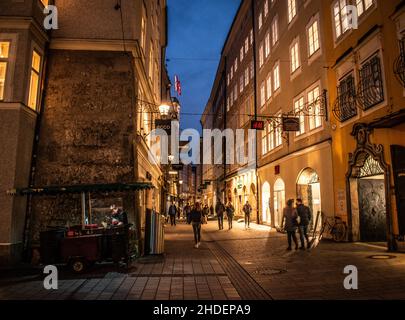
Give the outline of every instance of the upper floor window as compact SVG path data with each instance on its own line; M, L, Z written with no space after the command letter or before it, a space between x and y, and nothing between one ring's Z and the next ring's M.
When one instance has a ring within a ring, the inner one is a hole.
M287 0L288 2L288 23L289 23L293 20L297 13L296 0Z
M250 45L253 45L253 31L251 28L250 35Z
M266 81L267 83L267 99L270 99L272 95L272 81L271 74L269 74Z
M243 46L240 50L240 62L242 62L244 58L244 50Z
M267 32L266 36L265 37L265 57L267 58L270 54L270 32Z
M259 31L262 27L263 23L263 16L262 11L259 15L258 21Z
M31 72L30 77L30 84L29 91L28 106L34 110L37 110L38 101L39 96L40 78L40 74L41 62L42 58L38 52L34 50L32 56Z
M376 105L384 101L384 97L383 78L382 74L380 57L376 55L371 58L362 64L361 68L359 72L360 78L360 91L359 98L362 104L363 109L367 110Z
M268 0L265 0L264 5L264 16L267 17L268 13L269 5Z
M249 49L249 37L246 37L245 42L245 53L246 55Z
M356 0L356 3L358 16L360 16L365 12L371 7L373 6L374 2L374 0Z
M297 137L298 136L304 134L306 130L305 129L305 116L303 112L304 104L304 97L301 97L295 101L294 104L294 113L298 115L300 126L300 130L296 132Z
M240 78L240 93L242 93L244 89L244 77L242 73L242 76Z
M234 67L235 74L237 72L238 66L238 60L239 59L235 58Z
M309 126L310 130L312 130L322 126L322 117L320 116L321 112L321 103L319 99L320 95L320 90L319 86L318 86L308 92L307 96L307 100L309 108L309 115L310 113L309 122Z
M249 68L248 66L245 70L245 86L248 86L249 82Z
M282 129L279 125L275 124L273 124L274 136L274 148L276 148L282 145ZM275 116L280 117L281 117L281 113L279 113Z
M337 99L333 111L338 120L342 122L349 120L357 115L356 94L355 79L353 73L350 74L341 79L337 88Z
M251 61L250 72L250 78L253 79L254 77L254 71L255 73L254 67L254 63L255 62Z
M291 68L291 73L294 73L300 66L300 60L299 49L299 45L298 41L295 41L291 47L290 50Z
M319 27L318 20L315 20L310 26L307 31L308 33L309 56L311 56L320 49L319 32Z
M7 72L7 68L9 56L10 46L10 42L0 42L0 100L3 100L4 98L5 85Z
M262 67L264 63L264 50L263 43L260 44L259 53L259 67Z
M273 47L278 41L279 37L279 35L278 18L277 16L273 19L271 27L272 33L272 43Z
M279 63L277 63L274 68L273 71L273 85L274 91L277 91L280 87L280 70Z
M333 9L334 21L336 38L338 38L347 31L348 31L350 27L349 24L349 18L347 10L347 4L348 6L347 0L337 0L334 4Z
M261 107L264 107L266 100L266 93L265 89L265 85L264 81L261 85L260 90L260 103Z

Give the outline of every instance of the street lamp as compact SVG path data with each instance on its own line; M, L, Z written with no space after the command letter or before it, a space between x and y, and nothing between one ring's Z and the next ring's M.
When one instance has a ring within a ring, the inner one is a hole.
M159 106L159 110L161 115L164 116L168 116L170 111L170 106L166 104L163 104Z

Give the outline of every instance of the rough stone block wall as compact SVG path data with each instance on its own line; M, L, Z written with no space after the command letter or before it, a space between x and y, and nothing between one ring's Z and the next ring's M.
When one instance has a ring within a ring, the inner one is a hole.
M128 56L119 52L96 52L51 50L49 57L49 73L44 112L41 122L40 137L35 185L39 186L130 182L134 182L134 153L132 141L136 116L133 112L133 104L135 93L130 60ZM40 231L45 229L47 225L55 225L58 219L67 220L72 224L81 224L80 196L76 195L68 196L55 197L33 197L33 217L31 233L33 240L38 240ZM134 201L127 201L134 195L127 195L125 201L130 203ZM134 208L126 208L128 212Z

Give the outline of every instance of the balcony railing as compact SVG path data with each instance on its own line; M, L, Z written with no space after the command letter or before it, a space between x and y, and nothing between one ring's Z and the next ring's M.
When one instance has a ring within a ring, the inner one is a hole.
M334 116L341 122L344 122L354 117L358 114L357 111L357 96L356 92L354 76L349 74L345 79L341 81L339 87L337 88L338 96L334 104L333 111Z
M383 77L381 67L381 61L379 56L374 56L369 60L365 63L362 66L359 73L360 75L360 82L358 86L357 98L358 106L364 111L369 109L379 104L384 101L384 96Z
M403 87L405 88L405 38L399 41L400 51L400 55L396 60L394 64L394 73L396 77Z

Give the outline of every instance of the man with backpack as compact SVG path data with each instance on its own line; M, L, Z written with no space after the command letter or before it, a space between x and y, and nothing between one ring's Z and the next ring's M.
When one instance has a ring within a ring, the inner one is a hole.
M248 201L246 201L246 203L243 208L243 211L245 215L245 229L248 228L250 228L250 217L252 210L252 208Z
M233 226L232 225L234 214L235 210L231 202L229 201L227 206L226 209L227 216L228 222L229 230L231 230Z
M225 211L225 207L222 203L219 199L216 205L215 210L217 215L218 221L219 230L223 230L223 216Z
M310 208L304 205L302 199L297 199L296 203L296 207L297 213L299 217L299 232L301 244L300 250L305 250L305 245L304 238L306 239L307 243L307 248L309 249L310 248L310 244L308 234L308 227L312 218L312 216Z
M171 226L176 226L176 218L177 210L178 210L174 202L172 202L169 208L168 213L170 218Z

